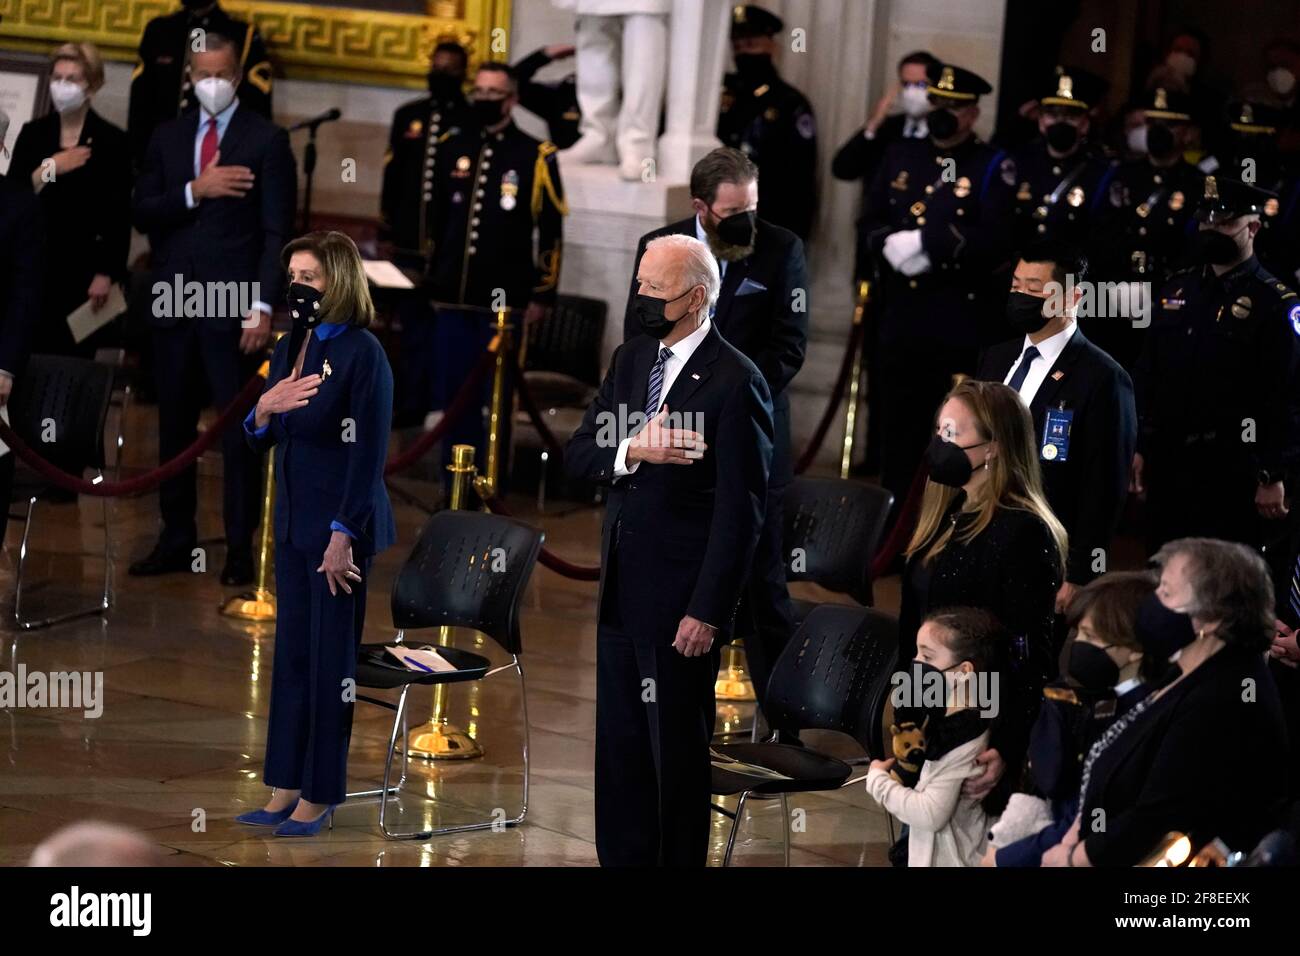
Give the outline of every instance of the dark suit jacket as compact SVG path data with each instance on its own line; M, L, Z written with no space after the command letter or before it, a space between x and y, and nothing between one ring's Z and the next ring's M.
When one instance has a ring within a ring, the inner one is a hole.
M1105 352L1089 341L1077 327L1036 393L1030 406L1047 500L1069 534L1069 553L1066 580L1082 586L1097 576L1092 570L1098 548L1108 554L1127 499L1129 471L1136 445L1136 415L1132 382L1128 373ZM1068 457L1065 462L1043 460L1040 453L1048 408L1073 411ZM1022 351L1023 337L990 347L981 355L977 376L981 380L1002 382Z
M775 435L770 482L773 488L783 487L794 477L790 430L790 405L787 388L804 363L808 331L808 276L802 240L787 229L759 220L754 252L746 259L728 264L713 319L720 333L759 368L771 392L775 423ZM636 276L646 245L655 238L672 234L696 235L694 216L645 234L639 242L624 319L625 342L642 333L633 308L638 286Z
M117 281L126 278L130 228L131 160L126 134L91 109L87 113L78 144L91 147L91 157L83 167L62 175L44 185L39 195L50 237L58 244L58 260L51 264L55 280L75 299L86 300L86 287L94 274L104 274ZM24 125L16 142L8 175L16 185L30 184L30 177L46 158L60 150L60 114L53 112Z
M1094 865L1132 866L1153 850L1166 833L1173 831L1189 834L1195 848L1219 836L1231 849L1249 851L1278 821L1286 790L1288 750L1281 704L1263 655L1227 646L1170 689L1120 735L1094 763L1082 810L1082 829L1089 861ZM1104 828L1094 831L1092 820L1104 820Z
M371 556L394 543L395 525L383 475L392 420L393 377L381 343L368 331L348 326L344 332L322 341L312 332L301 374L321 374L327 360L332 369L306 407L272 417L267 430L259 437L246 431L251 447L260 452L274 446L277 481L274 518L276 538L310 554L323 553L331 534L331 522L340 522L353 539L354 557ZM270 387L290 373L302 340L302 331L281 337L272 356L266 387Z
M687 362L664 399L673 413L696 416L691 425L703 433L708 448L703 458L686 465L641 463L634 473L614 481L614 463L621 436L611 424L644 409L650 372L660 342L642 334L616 349L600 391L565 450L564 462L571 476L611 485L602 534L601 609L616 533L621 536L620 594L631 599L620 608L628 632L651 641L670 639L684 614L719 628L728 629L749 570L763 520L772 450L772 406L766 383L755 365L720 335L714 325Z
M258 283L257 293L248 297L274 306L284 294L284 270L280 262L281 249L291 236L297 195L295 164L285 130L239 104L220 142L220 164L249 166L255 177L253 188L242 198L202 199L193 211L186 206L184 186L195 178L195 146L200 114L188 114L159 126L152 137L134 195L134 221L137 228L149 235L152 249L152 281L172 286L178 273L184 281ZM176 315L157 316L153 308L145 311L153 324L167 328L179 321ZM241 317L231 315L211 320L231 329L238 328Z
M40 307L40 281L42 263L43 223L38 203L30 190L14 184L12 178L0 177L0 368L18 377L26 364L31 333L37 320ZM7 501L0 504L7 507Z

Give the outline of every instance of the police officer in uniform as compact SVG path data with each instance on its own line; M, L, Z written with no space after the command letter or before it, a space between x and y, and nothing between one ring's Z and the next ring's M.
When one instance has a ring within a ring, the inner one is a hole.
M1277 136L1286 119L1280 110L1263 103L1239 100L1229 104L1226 136L1222 137L1225 147L1222 156L1208 156L1198 165L1202 172L1224 178L1240 178L1276 194L1265 203L1261 215L1261 228L1255 239L1256 254L1267 269L1283 281L1292 284L1296 282L1300 268L1300 182L1295 169L1285 169L1278 149Z
M253 24L230 16L213 0L182 0L183 9L151 20L146 26L138 51L139 60L131 80L127 129L136 165L140 165L155 126L199 106L184 65L193 30L212 31L229 38L240 48L240 68L243 80L236 93L242 107L271 119L272 67L264 42Z
M1260 546L1285 532L1286 499L1300 448L1295 379L1300 367L1300 297L1261 266L1253 250L1263 210L1271 194L1230 177L1207 176L1196 215L1201 227L1193 250L1201 264L1175 274L1162 289L1134 377L1139 423L1138 453L1134 461L1134 490L1147 492L1149 545L1152 551L1169 540L1189 536L1208 536Z
M436 310L438 407L446 408L492 337L494 312L505 307L515 314L516 342L524 334L522 325L545 318L554 302L561 265L563 215L567 213L553 142L535 140L512 123L511 112L518 101L514 70L506 64L491 62L479 66L471 101L478 127L451 137L441 146L434 179L432 221L437 225L426 288ZM484 435L477 402L469 415L453 425L443 447L446 458L453 443L464 442L484 450Z
M890 145L870 189L859 225L860 247L870 251L879 272L884 299L879 314L880 382L878 407L870 410L881 417L882 481L901 506L933 429L933 416L955 373L972 373L979 346L993 341L996 329L985 317L1002 314L1009 282L1010 227L1016 175L1014 159L977 139L972 128L979 115L978 98L993 89L983 78L959 66L935 65L927 90L932 103L926 140L904 139Z
M780 184L779 188L768 187L760 195L759 218L790 230L806 242L810 235L817 202L816 177L816 122L807 97L780 77L772 60L778 45L773 38L783 30L782 20L761 7L751 4L734 6L730 33L736 72L725 75L716 134L723 144L741 150L758 166L766 184Z
M1111 165L1100 149L1089 140L1090 112L1097 105L1104 90L1104 81L1084 71L1059 66L1037 103L1039 136L1017 152L1015 159L1017 173L1015 246L1018 251L1039 240L1056 240L1080 247L1086 243L1091 222L1091 210L1098 195L1098 187Z
M1096 209L1097 226L1089 252L1098 279L1114 282L1142 283L1157 289L1175 269L1184 266L1194 228L1190 218L1201 193L1202 173L1182 156L1192 134L1190 108L1184 95L1158 87L1148 93L1143 103L1146 154L1117 165L1102 183ZM1141 350L1142 329L1123 319L1100 315L1081 317L1081 324L1088 336L1126 368L1131 368Z
M394 261L401 266L423 269L436 228L429 215L432 202L432 184L441 144L454 135L473 125L470 108L462 89L467 73L468 55L459 43L446 41L438 44L433 53L427 80L430 95L402 105L394 114L384 166L381 199L381 212L387 239L392 242Z

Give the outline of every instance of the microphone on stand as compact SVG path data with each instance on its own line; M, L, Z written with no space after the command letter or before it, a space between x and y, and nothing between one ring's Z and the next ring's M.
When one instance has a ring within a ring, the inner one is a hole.
M287 129L291 132L306 128L309 132L308 142L305 147L303 165L306 180L304 192L302 227L303 232L310 231L310 222L313 178L316 164L316 136L318 127L324 123L339 120L342 112L336 107L295 124Z

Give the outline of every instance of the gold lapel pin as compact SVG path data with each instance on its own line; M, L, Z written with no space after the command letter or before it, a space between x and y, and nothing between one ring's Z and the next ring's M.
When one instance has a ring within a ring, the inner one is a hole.
M323 380L328 378L332 373L332 369L327 358L323 362L321 377Z

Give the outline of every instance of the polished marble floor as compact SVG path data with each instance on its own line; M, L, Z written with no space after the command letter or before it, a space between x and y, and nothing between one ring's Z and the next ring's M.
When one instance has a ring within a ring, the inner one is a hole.
M234 815L264 803L267 791L260 782L273 640L271 627L238 623L218 614L219 603L234 590L221 587L219 459L200 463L200 534L213 536L207 572L141 580L125 576L126 564L151 546L156 527L156 495L110 502L115 603L106 619L90 617L41 631L16 633L11 622L14 569L22 522L12 521L0 567L0 670L103 672L103 715L90 720L79 710L16 708L0 710L0 865L22 865L40 840L68 821L109 820L141 830L179 865L512 866L594 865L593 760L595 717L595 584L571 581L538 566L529 585L522 625L532 768L527 819L521 827L440 837L421 843L384 841L377 828L375 800L350 801L338 810L334 830L312 839L286 840L233 822ZM474 735L485 753L478 760L411 762L411 777L392 826L407 828L517 814L522 780L519 686L509 671L481 683L455 686L448 697L448 717ZM70 607L93 594L102 573L102 512L99 500L40 508L29 558L32 609ZM792 837L793 865L886 865L887 827L880 809L858 785L838 792L790 798L801 824ZM392 635L387 597L394 576L426 515L412 500L435 501L434 485L408 478L397 481L399 545L378 558L372 576L365 640L384 641ZM595 563L600 512L551 504L544 515L518 495L512 501L521 517L546 529L548 545L574 562ZM391 722L391 712L359 703L350 756L351 790L378 787ZM732 865L780 865L782 814L779 801L751 802ZM153 408L134 410L125 463L128 476L150 465ZM805 738L813 745L848 758L862 753L848 738L812 733ZM503 662L505 653L469 632L456 632L456 643ZM719 863L729 821L714 813L712 863ZM752 705L722 706L719 720L748 724ZM427 688L415 691L413 713L427 718L433 705ZM896 606L897 581L891 578L879 587L881 606Z

